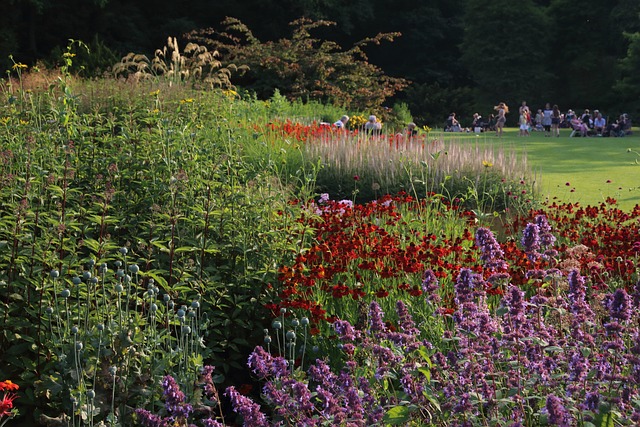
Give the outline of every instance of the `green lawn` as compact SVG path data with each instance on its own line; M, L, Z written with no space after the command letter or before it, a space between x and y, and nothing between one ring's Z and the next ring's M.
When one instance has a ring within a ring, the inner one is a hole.
M621 138L579 137L569 138L570 130L562 129L560 137L544 137L543 132L534 132L528 137L519 137L517 128L506 129L502 139L497 138L493 132L482 134L478 137L474 134L444 134L446 139L454 135L465 140L476 140L482 144L502 145L507 149L512 148L527 154L528 164L537 172L540 192L544 197L555 198L563 202L579 202L583 205L600 203L607 197L615 198L622 209L628 210L640 202L640 135L640 129L634 128L634 135Z

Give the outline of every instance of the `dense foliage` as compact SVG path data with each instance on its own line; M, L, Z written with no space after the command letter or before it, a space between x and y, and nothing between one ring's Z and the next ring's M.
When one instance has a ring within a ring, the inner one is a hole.
M242 21L261 42L280 46L278 41L289 37L289 23L304 17L316 21L328 20L338 23L335 27L319 29L314 38L323 41L319 46L354 46L358 41L382 32L403 34L394 43L365 48L369 61L388 76L407 79L413 82L400 96L410 102L410 108L423 123L443 122L452 109L466 121L476 109L486 117L489 108L502 100L511 105L526 99L532 107L556 102L562 110L591 108L615 115L626 111L634 117L640 112L634 87L628 87L638 72L635 49L629 49L632 40L624 36L640 33L640 5L634 0L597 1L587 0L578 5L567 0L530 0L519 2L498 1L487 4L470 0L391 1L387 0L344 2L334 0L306 1L243 0L193 1L187 5L165 0L145 0L129 3L105 0L86 1L17 0L9 2L0 22L0 70L11 66L6 54L13 53L17 61L33 65L38 59L54 64L70 38L83 40L91 46L93 55L82 55L84 73L100 74L129 52L150 55L170 37L177 37L195 30L212 27L222 31L221 21L230 16ZM469 92L466 99L450 95L449 90L456 94ZM273 74L265 76L272 86ZM425 103L424 95L434 98ZM436 88L442 88L442 93L434 93Z
M0 341L0 421L32 425L144 426L327 424L506 425L630 425L639 419L638 296L639 209L622 213L611 199L597 207L539 204L527 177L525 160L432 136L427 128L415 134L338 129L311 119L342 114L335 106L289 101L277 93L265 101L228 89L195 90L190 80L168 73L138 80L74 79L74 42L62 56L62 66L54 71L31 69L18 61L0 87ZM375 198L403 176L407 174L406 192ZM371 180L366 204L355 203L366 178ZM351 198L331 200L340 191ZM317 196L319 182L328 192ZM498 241L487 226L499 231ZM354 125L366 120L354 115Z

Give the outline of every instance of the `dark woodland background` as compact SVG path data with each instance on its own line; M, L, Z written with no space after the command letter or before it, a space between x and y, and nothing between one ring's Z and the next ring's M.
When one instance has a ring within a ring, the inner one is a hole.
M363 39L383 32L401 32L394 41L368 46L364 49L369 61L389 76L406 78L411 84L386 102L391 106L396 102L405 102L419 121L439 123L453 110L465 121L475 109L486 113L501 100L515 106L525 99L532 108L540 108L547 102L558 104L561 110L598 109L611 116L626 112L636 118L640 112L640 0L584 0L580 2L565 0L350 0L190 0L5 0L0 19L0 66L9 71L13 61L34 65L38 62L54 68L70 39L81 40L91 47L91 55L84 59L84 72L88 77L104 73L125 54L132 52L153 55L154 50L165 45L168 35L183 41L194 31L209 29L222 31L221 22L227 17L238 18L262 42L292 37L291 22L299 18L334 21L337 25L313 29L313 38L333 41L346 50Z

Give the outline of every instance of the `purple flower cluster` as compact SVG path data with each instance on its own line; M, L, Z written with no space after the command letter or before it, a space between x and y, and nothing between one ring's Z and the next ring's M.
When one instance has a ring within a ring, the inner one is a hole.
M480 250L481 254L480 258L483 264L484 268L491 272L495 275L499 275L498 278L504 278L508 269L508 265L504 260L504 253L492 232L488 228L482 227L477 229L475 236L476 245ZM493 278L489 278L489 283L493 282Z
M176 425L195 427L193 424L188 424L189 415L192 413L193 409L192 405L186 402L186 395L181 391L180 387L172 376L167 375L162 380L163 395L165 402L165 409L168 414L165 418L152 413L144 409L136 409L135 413L139 422L146 427L168 427Z
M540 247L540 232L539 227L535 224L529 223L523 231L523 235L521 239L521 243L527 256L531 262L535 262L542 256L539 252Z
M436 304L440 302L441 298L439 294L440 286L439 282L432 269L427 269L424 273L423 277L422 288L423 292L427 297L428 300L433 303Z

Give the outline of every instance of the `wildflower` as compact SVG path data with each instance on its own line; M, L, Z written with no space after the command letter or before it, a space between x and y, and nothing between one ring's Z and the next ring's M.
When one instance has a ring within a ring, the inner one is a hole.
M540 239L539 235L540 231L538 225L530 223L524 228L521 243L523 246L526 254L530 261L535 262L541 255L537 252L540 248Z
M396 304L396 311L398 315L400 330L407 334L412 335L419 335L419 330L415 326L415 324L406 306L402 300L398 300Z
M548 415L548 420L549 424L558 426L563 427L569 427L570 425L569 419L570 419L569 415L563 405L561 399L552 394L547 397L545 409Z
M215 420L211 419L204 419L203 422L204 427L225 427L225 425Z
M485 268L496 271L506 270L508 266L503 260L504 254L493 234L488 228L482 227L476 231L476 244L481 252L481 259L484 263Z
M333 325L336 332L339 336L342 341L351 341L355 340L357 336L357 332L349 322L341 320L336 320Z
M427 269L424 273L423 277L422 288L423 292L427 295L427 299L432 303L436 304L440 301L440 297L437 292L440 287L438 280L434 273L432 269Z
M376 301L372 301L369 307L369 315L370 331L375 333L376 332L382 332L386 330L383 319L384 314L380 306Z
M614 292L612 297L608 305L609 313L612 318L619 319L624 321L628 321L631 316L631 305L629 300L629 296L623 288L619 288Z
M15 391L19 389L19 386L11 381L12 380L7 380L0 382L0 391Z
M186 398L185 394L180 389L174 378L168 375L164 377L162 382L163 390L163 395L165 399L165 406L168 412L174 417L187 419L192 410L192 406L185 402Z
M143 409L139 408L135 410L138 421L145 427L161 427L166 425L168 423L163 418L150 412L150 411Z
M586 394L585 401L585 406L588 410L597 411L599 407L600 400L600 396L598 392L596 391L592 391L594 392L589 392Z
M551 232L551 228L545 215L537 215L534 220L535 224L539 227L540 244L545 247L549 247L553 245L556 240L555 236Z
M230 399L234 411L243 417L245 425L248 425L258 427L268 427L269 424L265 415L260 412L260 406L247 397L243 396L232 386L231 386L226 389L225 395Z
M212 376L214 370L214 366L209 365L202 367L201 380L204 390L205 396L210 400L214 402L219 402L219 398L216 386L215 385Z
M486 160L484 160L483 159L482 164L485 168L489 168L493 166L493 163L490 162Z

